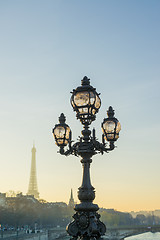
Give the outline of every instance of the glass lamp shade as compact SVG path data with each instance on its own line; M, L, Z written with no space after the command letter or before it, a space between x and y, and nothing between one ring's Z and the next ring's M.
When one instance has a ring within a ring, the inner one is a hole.
M109 107L109 108L108 112L107 110L108 118L105 118L102 124L102 129L104 136L105 140L108 141L116 141L119 137L119 133L121 129L121 125L119 121L114 117L114 111L112 107Z
M71 132L70 127L66 124L65 123L65 117L63 113L62 113L60 117L59 118L60 123L55 125L54 129L53 130L53 135L55 139L57 145L60 146L66 146L69 142L71 139Z
M82 80L82 86L78 87L76 90L73 90L71 98L71 104L74 110L77 114L77 118L83 123L81 124L89 124L93 121L95 120L95 115L98 111L101 105L101 101L99 97L99 95L96 91L91 85L90 87L90 82L88 78L86 77L85 76Z

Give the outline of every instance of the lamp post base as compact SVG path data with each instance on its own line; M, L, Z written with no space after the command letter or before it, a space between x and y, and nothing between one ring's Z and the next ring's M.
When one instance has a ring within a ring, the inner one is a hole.
M72 236L71 240L98 240L102 239L101 236L103 236L105 234L106 230L106 228L104 224L99 220L100 216L101 215L94 211L78 211L73 215L74 221L69 224L66 229L69 235Z

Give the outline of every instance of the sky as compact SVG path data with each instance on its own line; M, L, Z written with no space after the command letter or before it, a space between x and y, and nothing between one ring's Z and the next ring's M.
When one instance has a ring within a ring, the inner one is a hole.
M102 105L95 120L91 125L91 129L95 126L98 139L101 141L101 123L106 116L106 112L110 104L115 110L115 115L120 121L122 128L115 150L107 154L94 156L91 166L91 181L96 190L96 197L94 201L101 207L108 208L113 208L120 211L132 211L160 209L160 153L159 149L160 139L160 30L160 1L156 0L111 0L83 0L79 1L71 0L29 0L25 1L15 0L0 0L0 163L1 167L0 182L0 192L8 192L9 190L20 191L26 194L28 189L31 161L31 150L34 141L37 150L36 155L38 189L42 199L55 202L69 202L71 187L73 190L74 198L78 203L77 191L81 184L82 176L82 167L79 158L72 156L65 157L57 153L58 148L55 144L52 134L52 129L58 121L59 115L63 112L66 116L66 123L71 127L74 142L80 136L82 128L81 123L77 120L70 104L71 91L80 85L82 77L87 76L91 79L91 85L96 88L101 97Z

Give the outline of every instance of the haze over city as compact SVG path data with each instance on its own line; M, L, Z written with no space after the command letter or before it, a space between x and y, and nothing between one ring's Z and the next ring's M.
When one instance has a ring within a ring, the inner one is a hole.
M91 176L92 184L96 190L96 198L94 202L98 203L100 207L113 208L122 211L131 211L160 209L160 154L159 150L160 120L160 30L159 26L160 20L160 2L156 0L108 1L104 0L98 1L76 1L70 0L66 1L46 0L24 1L17 0L13 1L0 1L0 102L0 150L1 167L0 182L0 192L6 192L10 190L21 191L27 193L29 180L31 159L31 150L34 141L36 147L37 173L38 189L40 194L40 198L55 202L60 201L68 202L71 188L73 189L74 198L77 202L77 189L81 185L82 171L80 159L73 156L65 157L57 153L58 148L55 144L52 134L52 130L57 122L62 111L66 116L66 122L72 130L73 140L77 139L82 129L81 123L77 120L70 103L71 90L81 85L81 80L85 75L89 77L92 85L100 93L102 104L95 121L91 124L91 129L95 126L97 137L101 140L101 124L106 115L106 111L111 104L115 110L115 115L121 123L122 129L114 151L108 154L94 156L91 168Z

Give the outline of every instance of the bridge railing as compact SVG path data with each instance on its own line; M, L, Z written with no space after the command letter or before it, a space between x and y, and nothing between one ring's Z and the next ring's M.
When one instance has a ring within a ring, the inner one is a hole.
M47 230L46 232L39 232L33 233L33 232L28 233L25 231L8 231L2 232L1 230L0 239L0 240L4 239L5 240L25 240L29 239L34 240L48 240L48 234Z

